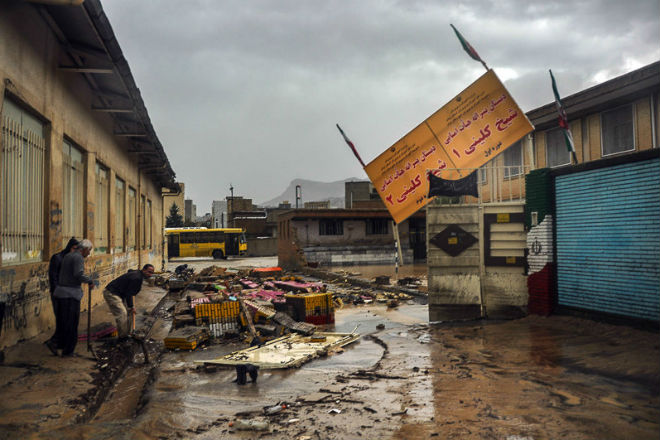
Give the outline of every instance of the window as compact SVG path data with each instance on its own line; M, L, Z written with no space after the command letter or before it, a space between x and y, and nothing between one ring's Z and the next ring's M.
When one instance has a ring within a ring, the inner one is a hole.
M109 228L109 191L108 170L100 164L96 162L95 171L95 179L96 201L94 221L94 243L96 252L106 253L109 246L108 234Z
M0 174L0 210L0 237L2 241L2 264L17 264L42 260L44 237L44 203L45 147L44 124L9 100L5 98L2 108L2 150Z
M151 200L147 200L146 217L145 224L146 222L146 238L147 248L152 249L152 204Z
M601 114L602 144L602 152L603 156L614 154L627 151L635 150L633 128L633 109L632 105L627 105Z
M556 167L570 164L571 162L570 158L571 154L566 145L564 130L560 128L546 131L546 167Z
M366 225L366 235L381 235L388 234L388 223L387 219L368 219L365 221Z
M129 186L128 193L128 205L127 218L128 218L126 227L127 231L127 250L131 251L136 249L136 190Z
M195 243L195 233L193 232L184 232L180 233L180 243Z
M484 185L487 183L487 170L485 166L485 165L478 169L478 180L479 184Z
M125 182L116 177L115 184L115 223L114 228L115 244L114 242L115 252L120 252L124 251L125 216L124 214L125 206Z
M520 175L522 174L522 145L521 141L519 141L508 148L502 153L504 162L504 178L507 178Z
M343 235L343 220L327 219L323 219L319 221L319 235Z
M141 195L140 200L140 213L141 217L140 228L140 249L146 249L146 197L143 195Z
M63 174L63 193L62 216L62 231L63 247L71 237L76 237L81 240L84 234L83 227L83 211L84 177L83 152L77 148L70 142L65 139L63 142L63 162L62 166Z

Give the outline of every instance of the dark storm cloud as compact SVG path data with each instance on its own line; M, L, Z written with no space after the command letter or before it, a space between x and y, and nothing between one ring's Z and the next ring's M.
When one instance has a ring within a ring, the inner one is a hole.
M525 111L553 101L547 70L552 67L564 96L660 59L660 5L657 0L629 2L609 1L472 1L468 2L406 1L152 1L106 0L104 6L143 95L154 125L180 181L186 182L186 194L197 202L199 212L209 211L211 200L227 197L229 184L234 184L236 194L262 201L278 195L293 178L333 181L349 177L366 177L333 126L339 121L366 161L372 159L480 76L484 69L463 52L448 23L456 25L505 83Z

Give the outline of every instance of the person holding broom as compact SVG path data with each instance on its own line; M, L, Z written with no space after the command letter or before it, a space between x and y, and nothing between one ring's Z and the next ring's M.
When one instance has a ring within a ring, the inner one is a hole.
M105 288L103 294L104 298L110 309L116 321L118 332L118 341L122 341L127 339L130 331L131 322L135 315L135 306L133 297L140 292L144 280L150 278L154 273L154 266L150 264L145 264L141 270L130 270L126 273L111 281ZM129 312L131 315L131 320L129 320Z

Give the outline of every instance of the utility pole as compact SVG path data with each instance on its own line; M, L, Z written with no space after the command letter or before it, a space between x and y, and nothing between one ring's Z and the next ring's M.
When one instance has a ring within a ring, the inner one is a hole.
M231 207L230 211L231 213L231 219L232 227L236 226L235 225L234 216L233 201L234 197L233 193L234 189L233 185L230 182L230 187L231 199L230 197Z

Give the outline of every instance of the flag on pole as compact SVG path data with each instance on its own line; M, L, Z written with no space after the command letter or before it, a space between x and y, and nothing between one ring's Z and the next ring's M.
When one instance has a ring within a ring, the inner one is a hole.
M353 143L352 142L345 134L338 124L336 124L336 125L338 129L345 141L351 149L363 168L366 167L366 166L359 155Z
M470 44L461 34L454 26L453 24L450 24L461 44L463 48L467 53L473 60L481 62L485 69L488 70L488 68L486 64L481 58L475 49Z
M563 129L564 137L567 149L571 154L573 159L576 164L578 163L575 151L574 143L567 116L565 111L559 94L557 89L556 82L551 70L549 70L551 78L553 92L554 94L556 107L559 115L559 126Z

